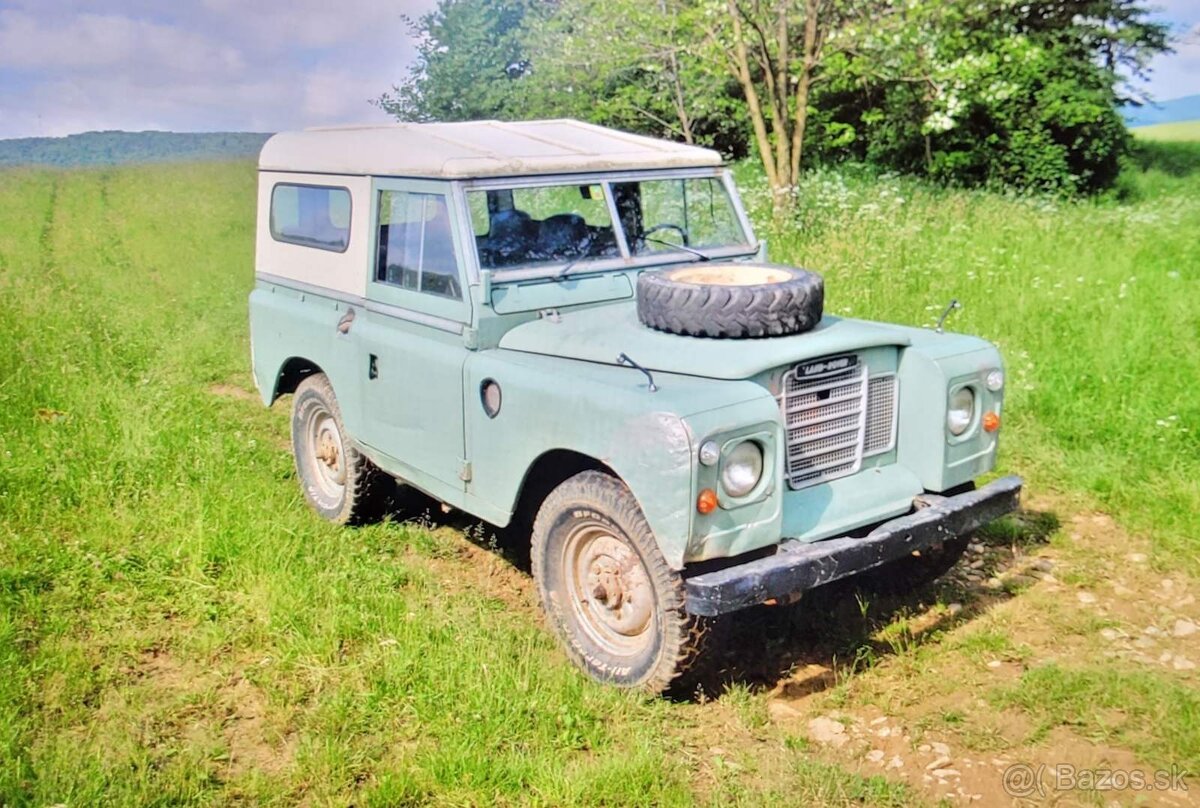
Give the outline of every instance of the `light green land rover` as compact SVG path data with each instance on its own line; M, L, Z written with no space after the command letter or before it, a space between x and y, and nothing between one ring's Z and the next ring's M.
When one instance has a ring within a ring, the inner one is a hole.
M977 488L974 481L994 467L1004 388L1001 358L993 345L970 336L823 315L823 282L812 272L768 263L717 153L565 120L354 127L278 134L261 151L255 288L250 297L254 375L265 404L292 393L292 446L305 496L321 517L346 524L372 518L382 489L398 480L494 525L529 528L532 568L549 624L574 662L597 680L657 691L680 685L704 654L716 616L756 604L791 601L813 587L868 570L906 586L932 579L955 563L971 530L1015 508L1022 481L1010 476Z

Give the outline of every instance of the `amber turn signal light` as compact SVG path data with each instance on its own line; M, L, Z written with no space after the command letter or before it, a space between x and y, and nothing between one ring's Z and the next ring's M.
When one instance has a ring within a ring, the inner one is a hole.
M718 505L718 499L714 490L710 489L705 489L700 492L697 501L697 511L702 514L708 514L714 511Z
M986 432L991 433L996 431L1000 428L1001 420L997 413L989 411L982 416L982 427Z

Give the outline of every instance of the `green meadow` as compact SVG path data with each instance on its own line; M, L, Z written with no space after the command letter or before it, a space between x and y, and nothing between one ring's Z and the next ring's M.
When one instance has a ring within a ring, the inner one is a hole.
M1139 127L1131 131L1139 140L1200 143L1200 121L1194 121L1176 122Z
M840 591L781 612L744 615L725 686L692 701L674 702L614 691L583 680L542 627L530 579L489 530L423 505L370 528L344 529L321 523L304 505L291 467L286 400L265 410L250 383L246 299L252 284L255 174L249 162L0 174L0 805L188 804L903 805L957 798L922 780L919 745L939 738L973 756L1052 761L1055 748L1104 748L1131 765L1200 767L1200 700L1195 669L1153 659L1200 660L1194 635L1149 652L1116 650L1097 634L1196 619L1200 513L1200 144L1177 143L1141 155L1109 199L1072 202L949 189L848 168L807 174L794 223L774 223L752 165L737 170L771 257L825 273L828 312L927 326L954 297L963 304L947 327L979 334L1002 346L1009 378L999 471L1027 477L1030 510L981 536L982 583L958 577L897 601ZM808 720L833 715L849 728L879 714L905 724L904 767L874 766L851 744L829 747L809 737ZM814 665L824 670L821 688L793 688ZM1030 574L1026 560L1053 559L1054 577Z

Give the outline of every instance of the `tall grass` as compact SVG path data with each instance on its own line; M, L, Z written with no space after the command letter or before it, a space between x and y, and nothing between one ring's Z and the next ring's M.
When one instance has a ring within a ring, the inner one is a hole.
M778 730L713 716L712 705L669 704L591 685L567 664L538 622L526 579L460 556L461 542L445 529L390 523L351 532L323 524L304 507L291 471L285 411L263 409L249 393L245 296L252 282L254 174L248 163L65 172L10 171L0 175L0 705L0 804L304 802L490 804L913 804L911 790L878 777L863 778L776 742L758 743L741 757L736 742ZM966 304L950 326L997 340L1007 355L1010 387L1003 447L1003 467L1026 474L1034 491L1057 490L1097 501L1152 537L1161 564L1196 568L1198 357L1197 238L1200 215L1197 163L1184 154L1172 170L1134 169L1124 201L1072 204L936 189L909 180L821 170L806 177L795 222L771 223L760 183L747 165L738 169L773 256L824 271L830 312L927 325L952 296ZM736 689L731 709L759 697ZM776 755L760 769L751 755Z
M540 625L526 578L504 566L460 557L461 539L446 529L389 523L352 531L324 524L305 507L292 474L285 407L266 411L250 392L246 300L252 281L255 175L249 163L64 172L11 171L0 175L0 669L0 805L200 804L227 803L670 805L825 798L833 804L907 804L905 788L824 765L798 768L762 783L743 765L712 785L686 734L699 710L593 685L572 668Z

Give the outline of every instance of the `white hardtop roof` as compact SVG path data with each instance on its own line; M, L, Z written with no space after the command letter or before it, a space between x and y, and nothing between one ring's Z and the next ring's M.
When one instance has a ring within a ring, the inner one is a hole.
M719 154L711 150L629 133L569 119L518 122L487 121L450 123L372 125L319 128L277 134L269 139L260 153L260 170L361 175L381 175L457 179L540 174L599 172L625 170L717 166L723 164Z

